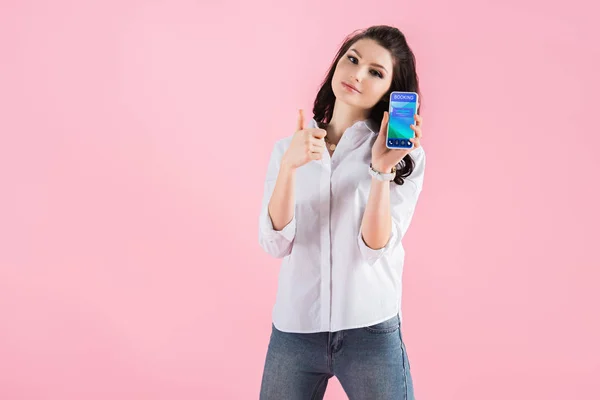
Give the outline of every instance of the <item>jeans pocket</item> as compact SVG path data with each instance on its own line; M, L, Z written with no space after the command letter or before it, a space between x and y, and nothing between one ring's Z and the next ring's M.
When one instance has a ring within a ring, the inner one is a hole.
M392 333L398 330L400 326L399 316L395 316L387 320L370 326L362 328L370 333L379 334L385 334Z

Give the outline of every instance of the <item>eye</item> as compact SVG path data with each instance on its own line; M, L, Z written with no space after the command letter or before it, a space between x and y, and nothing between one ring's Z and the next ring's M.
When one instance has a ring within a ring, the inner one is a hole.
M375 76L379 78L383 78L383 76L379 71L375 70L372 70L370 71L373 76ZM357 64L358 62L357 58L352 56L347 56L348 60L354 64Z

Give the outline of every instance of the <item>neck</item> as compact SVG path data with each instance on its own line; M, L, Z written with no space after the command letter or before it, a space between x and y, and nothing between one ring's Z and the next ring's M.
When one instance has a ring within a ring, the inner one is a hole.
M332 143L337 144L344 133L347 129L359 121L366 120L368 117L368 110L359 109L340 102L336 100L331 120L326 128L328 141Z

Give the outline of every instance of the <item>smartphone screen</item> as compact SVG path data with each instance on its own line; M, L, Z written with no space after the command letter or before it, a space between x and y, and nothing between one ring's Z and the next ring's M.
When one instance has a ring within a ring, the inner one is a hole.
M394 149L401 149L412 148L413 144L408 140L414 137L414 132L409 126L415 122L414 116L417 112L418 102L418 94L413 92L396 92L390 93L389 110L389 118L386 142L387 148Z

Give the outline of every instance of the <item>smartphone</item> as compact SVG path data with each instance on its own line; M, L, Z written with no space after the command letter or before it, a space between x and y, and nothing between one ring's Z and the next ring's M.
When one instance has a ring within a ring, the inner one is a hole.
M395 91L390 94L389 105L389 117L386 141L386 147L390 149L410 149L414 145L408 140L414 137L414 131L409 127L416 122L414 116L417 112L418 106L418 94L414 92L405 92Z

